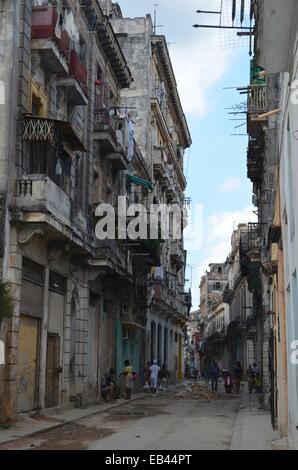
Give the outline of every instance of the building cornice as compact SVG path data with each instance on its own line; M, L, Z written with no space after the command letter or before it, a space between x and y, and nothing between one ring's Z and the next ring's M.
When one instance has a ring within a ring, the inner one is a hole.
M184 143L185 148L191 147L192 141L186 118L182 107L181 102L177 88L177 85L174 72L169 53L165 37L157 35L153 35L151 38L151 42L153 50L162 66L166 80L166 84L168 89L173 107L177 118L177 122L179 123L180 131L183 137Z

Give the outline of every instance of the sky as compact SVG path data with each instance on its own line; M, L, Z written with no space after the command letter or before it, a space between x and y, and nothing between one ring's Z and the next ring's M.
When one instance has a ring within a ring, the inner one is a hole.
M188 250L186 276L187 281L186 288L191 287L193 310L197 309L199 304L199 281L211 262L224 262L230 251L232 230L240 223L255 221L256 217L253 211L251 183L247 178L246 159L247 136L232 136L235 126L242 125L241 121L233 122L228 108L246 100L234 88L249 85L249 47L232 47L234 37L229 33L224 34L215 29L196 29L191 26L196 23L218 24L218 15L198 15L196 9L211 10L220 10L220 0L117 0L125 17L143 16L149 12L153 18L154 5L158 3L157 16L158 33L166 36L175 73L180 97L192 136L193 145L185 155L185 171L187 179L187 187L186 196L191 198L191 210L194 215L196 204L203 208L203 216L198 233L198 239L203 240L195 245L186 240L186 246ZM244 125L239 130L246 130ZM238 119L242 116L234 116Z

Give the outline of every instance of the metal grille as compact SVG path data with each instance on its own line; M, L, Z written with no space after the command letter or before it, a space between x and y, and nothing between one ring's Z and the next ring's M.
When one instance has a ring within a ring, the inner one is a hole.
M42 119L25 119L23 123L23 140L28 141L52 141L55 136L54 129L54 125L53 121Z

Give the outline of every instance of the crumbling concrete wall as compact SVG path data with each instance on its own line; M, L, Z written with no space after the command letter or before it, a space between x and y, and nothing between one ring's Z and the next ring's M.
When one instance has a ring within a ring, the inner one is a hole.
M18 37L20 18L20 2L12 2L9 0L2 0L0 3L0 81L1 87L0 100L0 278L7 280L9 236L9 208L12 195L12 191L15 153L15 129L17 106L17 95L16 91L17 87L18 65ZM3 419L4 406L5 404L3 396L5 379L8 372L7 365L0 365L0 382L2 385L0 388L0 419ZM8 347L5 338L6 330L10 328L9 321L2 321L2 325L0 325L0 339L4 341L6 348ZM6 354L6 362L8 361Z

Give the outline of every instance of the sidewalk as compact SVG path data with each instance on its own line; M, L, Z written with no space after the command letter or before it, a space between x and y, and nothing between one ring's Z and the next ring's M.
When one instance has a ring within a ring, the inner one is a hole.
M80 408L73 408L57 412L58 413L52 413L36 418L31 418L28 416L24 415L24 420L16 422L8 429L0 429L0 444L11 442L17 439L34 435L44 431L56 428L83 418L105 412L109 410L144 397L144 393L135 394L130 400L123 399L119 399L112 403L106 403Z
M122 399L117 399L116 402L110 403L104 402L98 405L92 405L80 408L73 408L64 410L54 411L46 410L44 415L36 418L31 418L29 415L23 414L23 419L15 423L8 429L0 429L0 445L25 437L32 436L41 432L60 427L68 423L74 422L83 418L105 412L120 406L140 399L148 395L147 393L136 393L130 400ZM168 386L168 392L183 386L184 384L180 383L178 384L173 384Z
M247 383L241 383L241 394L239 402L239 408L234 427L233 432L230 450L272 450L280 448L281 443L279 433L272 428L270 412L260 409L257 395L253 395L249 398L247 387ZM219 394L224 394L225 392L222 380L218 385L218 390ZM201 384L207 387L206 383L201 382ZM211 390L211 386L209 385L209 390Z
M272 428L270 412L262 410L258 410L257 406L249 407L249 401L247 396L243 396L241 405L240 406L233 431L233 433L230 450L273 450L274 442L280 439L279 433Z

